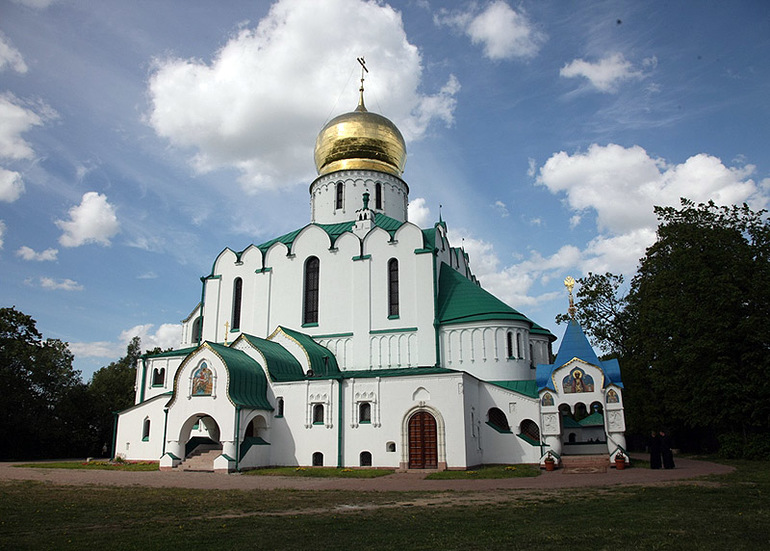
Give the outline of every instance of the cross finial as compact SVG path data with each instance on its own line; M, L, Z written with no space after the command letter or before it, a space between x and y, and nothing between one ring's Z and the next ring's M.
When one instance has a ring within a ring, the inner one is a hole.
M228 335L229 329L230 326L229 321L226 321L224 325L225 327L225 332L224 341L225 347L228 343L227 339Z
M359 90L360 94L359 103L357 110L366 111L363 98L365 73L368 73L368 70L366 66L366 62L363 56L356 59L361 66L361 80L360 78L361 85Z
M567 276L564 281L565 288L566 286L569 294L569 307L568 312L571 319L575 318L576 309L574 305L573 291L576 281L572 276Z

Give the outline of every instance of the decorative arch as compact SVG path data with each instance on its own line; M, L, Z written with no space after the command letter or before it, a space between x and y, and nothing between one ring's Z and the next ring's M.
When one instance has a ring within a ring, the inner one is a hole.
M487 416L487 423L497 430L501 432L510 432L510 426L507 417L503 411L496 407L488 409Z
M567 394L573 393L594 392L594 379L581 368L573 368L568 375L563 378L562 383L563 392Z
M606 400L608 404L617 404L621 401L620 400L618 393L613 389L609 389L606 396Z
M190 380L190 396L214 396L214 385L216 378L215 374L209 366L207 360L202 360L192 372Z

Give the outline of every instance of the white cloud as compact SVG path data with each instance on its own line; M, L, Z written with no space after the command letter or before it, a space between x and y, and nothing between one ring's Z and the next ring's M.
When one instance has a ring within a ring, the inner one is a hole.
M644 73L634 68L632 64L620 53L615 53L593 63L577 58L560 69L560 75L567 78L582 77L586 78L593 87L601 92L610 93L616 92L620 83L629 80L638 80L644 78ZM657 62L654 57L643 61L644 68L654 68Z
M426 206L426 202L424 198L416 198L408 203L407 219L422 229L432 225L433 219L430 209Z
M121 347L121 344L105 341L98 341L89 343L79 342L72 342L68 343L68 347L76 358L84 358L88 357L99 358L118 358L125 354L125 346Z
M43 117L35 112L20 105L20 101L11 94L0 94L0 157L11 159L28 159L34 157L34 152L29 144L21 138L21 134L34 126L43 125Z
M12 203L17 200L22 195L25 190L24 182L20 173L14 171L10 171L0 167L0 201Z
M59 250L50 248L40 252L36 252L31 247L23 246L17 250L16 255L28 261L56 261Z
M6 226L4 222L5 221L0 220L0 249L2 249L4 245L4 238L6 230Z
M40 277L40 286L45 289L51 290L80 291L84 289L84 287L76 282L70 279L57 280L46 277Z
M524 14L516 11L502 0L496 0L480 11L475 4L465 11L454 11L440 10L434 18L436 24L449 26L467 35L473 44L482 44L485 57L494 60L535 57L545 39L545 35L536 30Z
M119 337L120 342L127 345L134 336L140 336L142 351L158 347L165 349L178 347L180 345L182 336L182 326L179 324L168 324L161 324L153 333L154 324L147 324L135 326L122 332Z
M65 247L76 247L88 243L96 243L106 246L110 245L110 239L120 230L114 207L107 202L107 197L96 192L88 192L84 194L80 205L73 207L69 210L70 221L57 220L55 224L65 232L59 239L60 244Z
M598 233L583 253L581 264L583 271L633 273L646 248L654 242L657 222L653 206L680 206L680 198L685 197L697 203L712 200L717 204L730 205L746 202L757 208L763 208L768 202L767 193L750 178L756 168L751 165L727 167L717 158L703 153L692 156L680 164L671 164L662 159L652 158L641 146L623 147L612 143L604 147L593 143L586 152L570 154L562 152L552 155L540 170L536 183L546 186L553 194L565 193L567 206L574 212L570 225L575 226L587 212L595 213Z
M0 72L4 71L7 67L19 73L26 73L28 69L21 54L17 49L13 47L9 39L5 35L0 32Z
M438 95L419 94L422 70L419 50L407 40L400 14L387 5L361 0L278 0L257 27L239 30L208 62L197 59L159 59L147 85L151 104L147 119L157 133L175 145L194 151L194 165L201 173L223 167L235 167L241 172L240 183L249 192L295 184L314 175L311 145L324 122L317 117L319 113L335 114L353 110L357 103L357 57L364 55L367 61L366 103L392 120L410 141L421 138L432 121L452 122L458 81L452 76Z
M58 0L13 0L15 3L29 7L35 9L43 9L48 7Z
M500 215L500 217L504 218L509 216L509 212L505 203L499 200L490 206Z

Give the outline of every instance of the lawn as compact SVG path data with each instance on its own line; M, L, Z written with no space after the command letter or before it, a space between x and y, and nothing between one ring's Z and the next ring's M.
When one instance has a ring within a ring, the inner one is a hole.
M158 462L146 461L127 462L89 461L59 461L57 462L44 462L28 463L15 465L15 467L37 468L44 469L67 469L90 470L109 470L132 471L157 471L159 467Z
M271 468L263 468L244 471L243 475L260 476L290 476L320 478L375 478L389 475L394 473L394 469L359 469L324 467L273 467Z
M490 492L374 492L270 490L248 491L193 490L168 488L88 486L74 487L32 482L0 482L0 549L168 549L178 547L200 549L347 549L505 549L616 549L770 549L770 462L735 462L735 473L664 486L550 490L501 490Z

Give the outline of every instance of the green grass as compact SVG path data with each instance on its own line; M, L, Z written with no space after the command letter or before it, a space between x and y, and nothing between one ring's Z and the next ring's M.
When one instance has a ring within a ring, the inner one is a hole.
M329 467L276 467L274 468L263 468L246 471L242 474L256 476L287 476L302 477L325 478L376 478L393 474L394 469L345 469Z
M368 550L394 549L443 550L535 549L539 550L633 550L638 549L731 550L770 549L770 462L730 462L738 468L734 473L668 485L542 490L503 490L479 492L373 492L289 490L196 490L172 488L89 486L76 487L28 481L0 481L0 549L29 550L63 549L166 550L173 548L283 550L364 548Z
M473 470L455 470L432 473L425 478L432 480L463 479L491 479L510 478L531 477L540 476L540 471L539 467L531 465L493 465L489 466L483 466Z
M109 470L132 471L157 471L159 467L157 462L129 462L113 463L105 461L93 461L89 462L69 461L63 461L61 462L52 462L30 463L14 465L16 467L48 469L71 469L94 470Z

